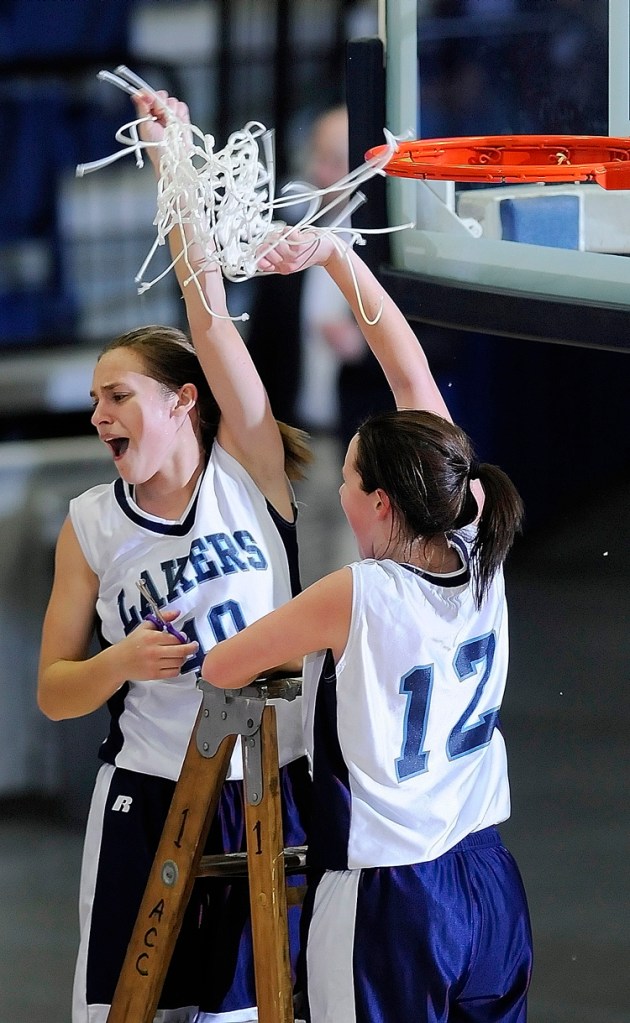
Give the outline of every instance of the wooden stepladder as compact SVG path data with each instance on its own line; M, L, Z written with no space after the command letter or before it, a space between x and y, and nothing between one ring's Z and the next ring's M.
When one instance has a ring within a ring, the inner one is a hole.
M241 873L248 874L259 1023L294 1023L287 914L286 865L304 869L304 848L284 849L281 809L275 708L267 702L269 697L295 698L301 692L299 679L258 680L238 691L224 691L200 680L203 699L135 924L106 1023L152 1023L183 918L196 877ZM242 737L246 811L247 855L203 856L203 850L238 736Z

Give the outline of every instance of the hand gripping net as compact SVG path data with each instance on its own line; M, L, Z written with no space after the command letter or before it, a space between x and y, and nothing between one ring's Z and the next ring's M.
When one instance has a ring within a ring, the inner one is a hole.
M101 160L76 167L77 176L98 170L133 152L138 167L143 166L143 149L159 147L159 170L155 240L135 279L141 295L173 269L174 261L152 281L144 279L153 256L175 226L182 228L183 250L181 255L191 273L185 284L194 282L207 309L211 313L197 278L210 264L218 264L227 280L239 282L260 274L257 263L263 245L267 252L281 237L289 241L292 234L304 228L332 234L342 252L351 244L364 243L363 235L399 230L407 226L357 231L348 226L351 214L366 198L356 188L382 170L397 149L397 139L385 129L387 143L382 152L326 189L317 190L299 182L288 183L276 197L273 134L257 121L248 122L243 129L232 134L223 150L215 150L215 138L180 120L169 109L162 142L156 143L142 141L137 131L142 118L124 124L115 134L123 149ZM121 65L115 72L100 71L98 77L133 95L143 91L157 98L154 89L127 68ZM307 208L300 220L290 229L276 215L287 207L305 204ZM200 245L206 264L194 272L187 257L191 242ZM317 224L323 216L333 218L323 228ZM189 242L183 229L188 224ZM235 319L247 320L246 313ZM365 315L357 289L361 312Z

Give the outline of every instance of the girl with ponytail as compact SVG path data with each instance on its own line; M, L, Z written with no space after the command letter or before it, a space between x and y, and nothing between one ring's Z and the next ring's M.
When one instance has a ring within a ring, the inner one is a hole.
M342 473L341 504L358 543L360 560L323 578L287 604L211 650L204 659L202 676L217 686L239 688L274 663L304 656L303 719L314 789L314 805L309 838L310 882L303 917L303 959L310 1023L524 1023L532 955L527 902L517 865L501 840L497 826L511 814L506 751L498 720L507 677L508 634L503 565L522 522L522 503L514 485L500 468L477 460L469 437L452 422L418 340L396 306L353 250L342 251L325 236L287 237L261 261L262 268L287 273L315 263L323 265L346 297L393 391L397 411L376 415L361 425L349 445Z

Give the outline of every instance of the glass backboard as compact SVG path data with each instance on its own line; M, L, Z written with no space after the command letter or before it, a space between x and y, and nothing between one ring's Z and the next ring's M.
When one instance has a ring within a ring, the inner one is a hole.
M630 136L629 52L630 48L630 0L418 0L386 0L385 10L387 127L396 134L417 138L531 134ZM390 224L414 222L415 227L391 236L391 262L395 270L481 293L509 294L618 312L630 305L630 190L606 190L595 184L475 185L387 178ZM625 339L611 344L629 346Z

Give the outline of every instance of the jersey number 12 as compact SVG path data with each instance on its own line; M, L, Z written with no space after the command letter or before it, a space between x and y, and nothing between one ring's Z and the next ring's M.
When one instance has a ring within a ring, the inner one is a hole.
M476 723L468 724L478 705L491 672L496 644L495 633L491 633L469 640L459 646L453 661L455 676L461 683L476 674L478 664L485 662L484 669L473 696L462 715L449 734L445 749L448 759L453 760L486 746L489 742L498 718L498 707L479 715ZM434 665L417 666L403 676L400 683L400 692L407 697L401 754L396 760L396 773L399 781L425 772L428 768L429 751L424 748L429 717L433 685Z

